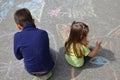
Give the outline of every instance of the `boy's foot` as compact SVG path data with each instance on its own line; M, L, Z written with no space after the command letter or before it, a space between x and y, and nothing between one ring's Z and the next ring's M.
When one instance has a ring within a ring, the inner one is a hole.
M52 72L50 70L50 72L43 76L40 76L40 79L43 80L47 80L48 79L52 76Z
M33 78L33 80L45 80L49 79L52 75L52 74L51 70L50 72L43 76Z
M46 75L49 79L52 75L52 72L51 71Z
M31 80L43 80L38 77L35 77Z

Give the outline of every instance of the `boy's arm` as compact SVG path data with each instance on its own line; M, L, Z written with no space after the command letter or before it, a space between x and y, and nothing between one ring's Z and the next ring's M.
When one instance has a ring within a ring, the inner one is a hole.
M14 51L15 57L19 60L21 60L23 57L21 51L20 53L20 48L18 44L15 36L14 37Z
M46 32L42 33L43 39L42 37L43 41L44 43L45 41L45 45L47 46L44 46L50 50L49 45L49 37L47 32L45 31ZM52 59L53 59L53 57L51 53L49 54Z

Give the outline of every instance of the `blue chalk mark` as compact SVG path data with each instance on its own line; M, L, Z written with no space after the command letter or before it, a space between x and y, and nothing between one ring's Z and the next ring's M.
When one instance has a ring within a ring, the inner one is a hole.
M41 7L40 6L43 0L31 0L31 1L23 3L23 4L18 5L18 7L22 7L31 8L35 7L33 8L37 7Z
M0 4L2 1L4 0L0 0Z
M2 10L4 11L0 12L0 16L3 17L7 15L8 11L9 10Z
M44 0L32 0L32 2L40 3Z
M94 57L90 60L90 63L99 65L108 64L109 64L109 61L106 59L102 57L98 56Z
M11 0L6 1L0 0L1 7L0 5L1 9L0 7L0 17L2 17L2 18L6 16L14 4L14 2L15 1Z
M9 0L9 5L13 6L14 2L13 4L14 1L12 0L10 2Z

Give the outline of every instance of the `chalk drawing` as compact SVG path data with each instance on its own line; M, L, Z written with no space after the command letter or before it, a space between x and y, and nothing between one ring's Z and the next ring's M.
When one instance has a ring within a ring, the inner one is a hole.
M44 0L30 0L30 1L23 3L19 4L18 7L23 8L28 8L31 12L31 13L35 19L36 19L39 23L43 12L43 11L45 4Z
M49 12L50 16L54 16L57 17L60 11L59 7L58 9L50 10L50 14Z
M57 32L60 37L62 37L62 41L65 42L67 39L69 35L70 29L70 24L66 25L67 24L57 24L56 27Z
M4 0L0 0L0 4L2 1Z
M114 80L119 80L118 77L118 75L113 67L110 65L109 67L111 71L112 69L113 74L115 78Z
M3 18L5 17L13 6L14 5L14 1L12 0L6 0L8 1L4 0L1 0L0 3L0 8L1 6L0 11L0 17Z
M47 30L48 33L50 37L51 40L52 38L51 42L52 41L54 45L54 49L58 51L58 47L56 42L55 39L54 35L49 31Z
M112 37L120 38L120 24L119 26L110 31L106 36L109 37L107 36Z
M119 39L116 39L115 37L115 39L111 37L112 38L108 37L101 37L97 36L99 37L95 36L97 37L89 42L90 44L88 45L95 46L96 45L96 41L100 41L101 38L102 40L102 47L100 51L99 53L98 51L98 55L102 56L109 60L110 61L114 61L115 59L114 54L117 58L119 55L119 53L118 55L120 45L117 43L119 43ZM117 54L118 56L116 56ZM102 54L101 55L101 53L102 53Z
M0 24L2 22L2 18L0 16Z
M110 63L108 60L100 56L97 56L93 57L90 61L90 63L99 65L108 64Z
M53 46L53 49L56 49L54 50L58 52L58 47L54 36L51 32L47 30L47 31L49 35L50 45L51 49ZM56 65L57 57L58 54L55 54L55 59L54 57L55 61L54 59ZM53 44L52 45L52 43L53 43Z
M1 35L0 38L2 38L7 36L11 36L16 32L12 32L10 33L6 33Z
M22 68L24 68L22 60L21 62L19 61L8 61L10 62L6 63L1 62L0 65L0 72L6 73L1 77L4 77L4 80L15 80L16 79L17 80L17 76L18 75L19 75L24 72L23 71L24 69ZM17 74L16 76L15 74Z
M94 44L95 45L97 41L100 42L101 40L102 44L101 43L102 47L105 47L108 42L108 40L106 40L106 36L105 35L101 36L91 35L93 36L88 36L89 40L90 45L91 44Z
M57 17L61 17L59 18L63 17L78 18L78 17L82 19L85 17L97 17L96 13L95 15L94 7L92 3L92 0L71 0L70 2L70 0L66 2L66 0L62 1L66 4L61 4L60 6L56 6L58 7L62 10L59 12L59 16ZM74 5L71 5L72 4Z
M89 38L89 42L91 46L92 44L92 46L96 44L97 40L98 42L101 41L102 42L101 46L103 47L101 48L105 48L109 49L109 46L111 51L114 51L115 51L115 48L113 48L112 47L115 45L116 45L116 49L118 47L119 47L117 43L118 41L119 40L114 37L110 37L105 35L101 36L91 35L93 36L88 36ZM111 49L112 48L113 49L111 50Z

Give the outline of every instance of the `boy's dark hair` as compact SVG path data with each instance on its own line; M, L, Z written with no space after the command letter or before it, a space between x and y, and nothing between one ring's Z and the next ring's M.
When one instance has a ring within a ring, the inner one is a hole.
M25 25L33 22L33 20L32 16L30 12L27 8L23 8L18 10L17 10L14 15L14 19L17 25L18 24L22 26L22 27L25 26Z

